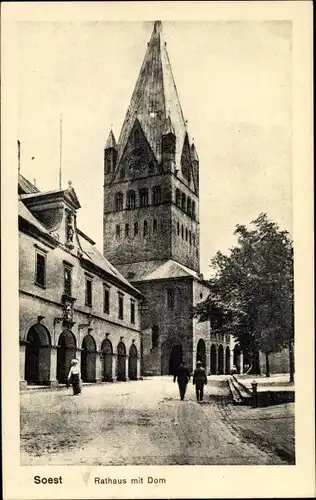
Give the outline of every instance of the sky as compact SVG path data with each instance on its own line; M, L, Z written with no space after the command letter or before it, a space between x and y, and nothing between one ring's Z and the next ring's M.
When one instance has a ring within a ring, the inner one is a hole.
M200 243L201 271L207 279L210 274L210 260L219 249L225 253L237 243L233 232L236 224L248 224L262 212L292 234L292 91L291 22L286 21L165 22L162 27L183 113L188 122L189 136L194 139L200 161ZM70 179L82 206L78 213L78 227L94 239L98 248L102 249L103 179L103 150L111 125L117 140L146 50L154 22L94 22L82 23L20 22L18 29L19 58L18 67L19 92L18 115L18 137L21 143L21 173L43 190L57 189L59 180L60 146L60 116L62 112L62 186L66 188Z

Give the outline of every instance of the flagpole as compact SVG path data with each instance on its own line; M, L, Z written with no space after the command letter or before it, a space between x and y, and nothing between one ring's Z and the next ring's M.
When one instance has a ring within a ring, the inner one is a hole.
M62 114L60 114L60 157L59 174L59 188L61 191L62 187Z

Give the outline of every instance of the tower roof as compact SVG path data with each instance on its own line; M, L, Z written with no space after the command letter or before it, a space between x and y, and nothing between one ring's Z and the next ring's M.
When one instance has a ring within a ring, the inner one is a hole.
M106 142L105 149L109 149L113 148L115 149L117 147L115 137L113 132L111 128L107 141Z
M160 21L155 21L153 30L134 90L132 96L122 128L118 144L118 162L121 158L136 119L138 120L149 144L158 162L160 162L161 156L161 139L162 135L165 131L166 124L168 120L172 124L173 132L176 137L176 161L179 163L186 130L186 126L172 72L170 63L162 33L162 25Z

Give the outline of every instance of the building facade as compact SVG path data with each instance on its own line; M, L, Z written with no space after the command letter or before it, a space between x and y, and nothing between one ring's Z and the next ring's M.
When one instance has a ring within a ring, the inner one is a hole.
M80 206L74 189L69 185L68 189L41 193L19 173L19 262L20 350L20 384L22 388L29 384L54 386L65 383L72 358L76 357L80 363L83 382L94 382L135 379L140 375L140 302L142 296L107 260L95 247L95 243L77 227L77 212Z
M153 30L118 141L111 130L104 151L104 254L119 270L145 297L145 303L141 315L143 372L158 374L172 374L182 359L193 369L200 358L209 374L213 369L214 356L211 352L211 346L216 345L216 368L229 373L232 353L227 354L230 344L211 338L211 330L209 322L200 323L191 316L194 306L206 298L208 290L200 273L199 184L199 159L195 145L189 136L187 124L180 104L162 31L161 22L156 21Z

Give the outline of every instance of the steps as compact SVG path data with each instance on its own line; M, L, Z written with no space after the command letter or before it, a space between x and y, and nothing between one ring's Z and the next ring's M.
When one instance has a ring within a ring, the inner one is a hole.
M228 381L229 387L231 392L233 404L238 405L251 405L252 403L252 391L251 391L245 386L233 375L228 379Z

